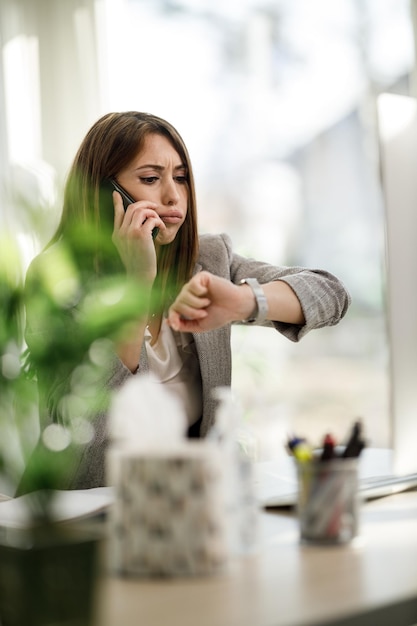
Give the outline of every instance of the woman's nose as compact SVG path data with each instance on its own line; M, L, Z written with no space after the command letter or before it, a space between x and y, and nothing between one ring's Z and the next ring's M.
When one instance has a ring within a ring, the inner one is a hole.
M174 205L178 203L180 197L174 180L170 180L165 183L163 190L163 204L170 205Z

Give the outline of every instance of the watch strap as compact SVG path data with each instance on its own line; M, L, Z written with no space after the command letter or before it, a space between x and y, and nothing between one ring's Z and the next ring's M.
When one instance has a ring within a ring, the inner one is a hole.
M257 279L253 278L245 278L240 281L240 284L247 284L252 290L254 294L256 302L256 305L254 310L251 314L246 320L242 320L242 323L247 324L260 324L265 321L267 317L268 309L267 300L263 290Z

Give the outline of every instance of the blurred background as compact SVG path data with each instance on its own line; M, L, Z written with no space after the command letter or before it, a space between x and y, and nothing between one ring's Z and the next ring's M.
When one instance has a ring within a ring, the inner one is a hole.
M0 229L12 231L19 241L26 265L52 234L60 215L62 189L69 166L85 133L98 117L111 110L143 110L162 116L175 125L187 143L195 169L201 232L228 232L238 252L274 263L328 269L343 281L353 297L351 309L339 326L311 333L297 345L265 329L238 327L233 330L233 386L241 405L247 430L255 439L259 458L268 460L281 453L285 436L292 431L308 436L315 444L327 429L343 439L355 418L362 417L371 444L388 446L389 435L386 321L384 301L384 204L381 190L375 109L377 96L384 91L415 96L414 0L170 0L0 0ZM22 207L36 207L36 230Z

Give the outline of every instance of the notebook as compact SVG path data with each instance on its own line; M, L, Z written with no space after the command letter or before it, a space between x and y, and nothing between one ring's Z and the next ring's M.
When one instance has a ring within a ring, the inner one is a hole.
M359 459L359 495L364 500L369 500L417 487L417 473L411 473L402 475L393 473L393 449L367 448L362 453ZM262 462L255 464L255 486L257 498L261 507L268 508L290 507L296 504L298 495L295 463L293 457L287 456L278 460Z
M110 487L102 487L82 490L56 491L53 499L50 513L51 519L55 522L64 522L77 521L101 517L113 503L114 499L114 490ZM0 502L0 532L3 527L24 528L30 525L33 520L30 516L31 508L31 494L26 494L15 498L7 498Z
M407 96L391 94L381 94L377 101L377 113L381 180L385 213L385 298L389 349L390 421L390 449L365 449L360 458L359 469L360 492L364 499L379 497L417 486L417 100ZM295 470L293 459L289 457L277 461L261 463L257 469L257 482L259 502L265 506L285 506L295 504L297 496Z

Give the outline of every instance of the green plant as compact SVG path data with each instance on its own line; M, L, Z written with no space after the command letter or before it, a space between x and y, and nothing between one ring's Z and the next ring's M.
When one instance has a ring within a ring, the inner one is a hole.
M0 245L2 251L0 261L0 305L3 312L0 323L0 472L3 486L10 492L16 488L24 470L26 488L34 494L31 500L33 518L48 518L53 490L60 487L73 458L91 439L93 426L87 418L106 406L108 395L105 391L97 394L97 382L104 375L114 343L128 322L144 311L144 300L141 285L126 276L117 263L108 265L106 273L99 275L94 271L91 261L99 245L101 253L111 259L114 254L110 238L98 242L96 234L88 225L84 225L49 249L47 255L42 255L36 265L30 282L24 286L21 255L16 241L11 237L4 237ZM59 409L65 422L40 425L40 431L36 431L39 397L56 376L65 381ZM41 331L32 338L30 354L24 351L25 310L35 326L40 322ZM34 445L38 435L43 444L33 456Z

